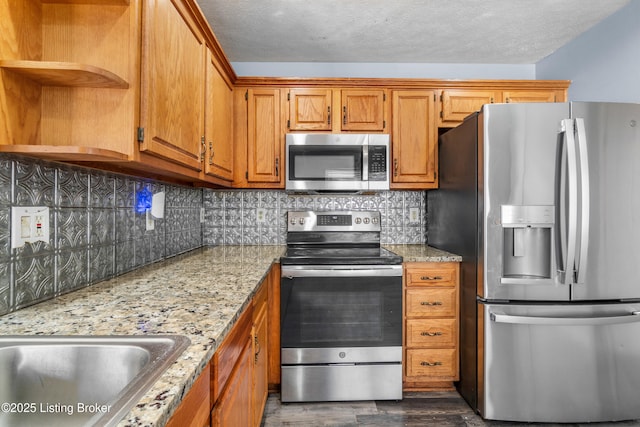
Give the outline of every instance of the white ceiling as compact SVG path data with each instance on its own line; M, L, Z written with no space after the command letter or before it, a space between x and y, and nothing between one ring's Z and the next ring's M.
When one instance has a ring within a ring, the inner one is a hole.
M354 62L409 63L519 64L534 64L627 4L630 0L361 0L197 0L227 56L231 62Z

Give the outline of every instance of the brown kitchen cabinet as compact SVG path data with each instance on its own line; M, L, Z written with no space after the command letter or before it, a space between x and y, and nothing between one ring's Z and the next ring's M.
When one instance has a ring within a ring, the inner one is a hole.
M269 391L268 382L269 343L268 340L268 294L271 286L270 281L270 275L267 275L253 301L253 337L252 341L253 367L252 401L251 406L253 410L252 415L252 426L260 426Z
M245 310L215 353L212 360L211 383L211 427L225 427L233 425L256 427L260 425L268 394L269 358L268 320L269 294L272 276L271 270L259 287L251 303Z
M512 91L503 91L502 94L503 102L508 103L539 102L564 102L564 96L561 91L549 90L516 90Z
M436 188L438 184L437 173L437 135L436 112L436 92L431 90L396 90L392 92L391 159L391 189L419 189Z
M187 394L169 420L165 427L204 427L210 425L210 366L208 365L198 377Z
M460 124L468 115L480 110L482 105L501 102L501 92L497 90L463 89L446 89L441 91L440 100L440 112L438 125L441 127L454 127Z
M357 132L384 132L386 127L386 89L378 88L294 88L286 90L287 104L287 131L294 131Z
M0 5L0 15L10 17L2 24L5 36L0 41L0 67L3 71L0 81L1 115L9 119L0 122L0 152L17 153L51 160L72 162L144 176L163 177L180 182L208 181L223 185L228 182L202 173L204 156L205 60L213 51L230 85L235 77L221 50L206 47L217 44L193 0L158 1L122 0L88 1L84 0L44 1L4 2Z
M233 168L234 164L233 153L233 86L219 70L219 63L208 48L207 53L206 69L205 112L204 141L205 145L202 149L205 155L204 162L204 171L205 175L219 178L228 181L229 186L233 180Z
M201 155L204 130L204 95L206 45L203 36L192 19L178 1L170 1L149 0L143 2L143 19L142 73L141 107L139 140L141 151L169 160L199 172L202 166Z
M234 101L234 138L235 142L234 155L234 187L249 188L284 188L284 138L283 125L281 117L281 90L277 88L244 88L235 90Z
M404 281L404 324L405 328L404 339L404 371L403 382L405 390L432 390L453 389L453 381L459 380L459 264L452 262L409 262L405 264Z

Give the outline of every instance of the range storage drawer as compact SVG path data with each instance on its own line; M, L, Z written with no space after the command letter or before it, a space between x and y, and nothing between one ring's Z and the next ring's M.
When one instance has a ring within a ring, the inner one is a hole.
M406 376L421 377L421 376L433 378L441 377L446 378L457 377L457 353L455 349L407 349Z

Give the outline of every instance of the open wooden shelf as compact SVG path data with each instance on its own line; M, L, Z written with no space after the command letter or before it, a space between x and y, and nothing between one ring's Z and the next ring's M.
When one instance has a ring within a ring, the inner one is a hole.
M12 71L20 74L45 86L87 87L96 88L109 88L126 89L130 86L125 80L113 73L98 67L84 64L65 62L41 61L13 60L0 60L0 68Z
M125 154L110 150L91 147L75 146L26 145L0 145L0 153L20 154L52 161L70 161L81 162L85 161L98 162L120 162L129 160L127 155Z

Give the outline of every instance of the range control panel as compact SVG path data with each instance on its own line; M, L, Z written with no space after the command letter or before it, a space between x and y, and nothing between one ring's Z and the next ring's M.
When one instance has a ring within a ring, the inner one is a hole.
M380 212L376 211L289 211L287 215L288 232L297 231L380 231Z

